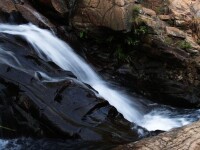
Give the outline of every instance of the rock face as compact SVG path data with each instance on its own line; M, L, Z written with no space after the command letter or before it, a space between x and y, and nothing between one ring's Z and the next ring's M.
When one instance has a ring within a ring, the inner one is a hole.
M179 25L185 25L189 23L195 18L196 18L200 17L199 14L199 8L200 2L197 0L169 0L169 6L170 10L174 16L175 20L178 26Z
M175 25L178 27L187 28L189 27L192 31L193 32L192 36L194 39L194 41L198 40L200 37L200 32L199 27L200 29L199 22L200 14L199 10L200 6L200 2L197 0L179 0L181 1L175 0L169 0L169 8L172 13L172 14L174 18Z
M78 3L77 10L74 15L73 20L73 26L77 28L88 28L105 27L120 31L129 31L131 28L132 7L134 6L133 0L103 0L105 1L99 0L82 0L82 1Z
M144 95L149 95L155 99L159 99L158 102L170 103L172 105L182 104L187 107L190 103L195 105L192 106L196 106L200 103L200 98L198 90L200 86L199 82L200 78L198 74L200 65L199 64L200 56L199 58L200 51L199 38L199 18L198 13L200 9L199 1L187 0L170 0L166 2L159 0L141 2L140 7L144 9L138 16L146 25L150 29L149 32L142 42L143 43L135 54L134 54L131 66L132 73L128 75L127 83L123 80L124 73L120 78L126 85L132 81L132 87L136 86L135 90L139 87ZM145 5L148 9L144 8Z
M163 133L157 136L145 139L142 140L134 143L132 143L125 145L120 146L114 149L117 150L151 150L149 149L158 150L170 150L168 149L175 150L199 150L200 148L200 122L196 122L188 126L182 127L184 128L175 129L169 132Z

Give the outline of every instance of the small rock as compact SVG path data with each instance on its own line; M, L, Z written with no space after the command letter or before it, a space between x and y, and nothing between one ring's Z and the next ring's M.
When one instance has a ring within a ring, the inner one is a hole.
M170 20L171 18L171 16L169 15L159 15L159 18L164 21Z
M142 9L144 14L150 16L156 16L156 12L154 10L143 7Z
M173 27L168 27L167 25L166 29L166 33L171 36L185 39L186 36L185 33L177 28Z

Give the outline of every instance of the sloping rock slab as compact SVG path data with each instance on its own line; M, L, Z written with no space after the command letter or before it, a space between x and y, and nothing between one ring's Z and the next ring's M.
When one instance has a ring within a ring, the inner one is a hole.
M192 124L178 129L175 129L169 132L166 132L154 137L147 138L137 142L128 144L127 145L123 145L116 148L114 149L117 150L151 150L149 149L158 150L199 150L200 148L200 121L197 122Z
M1 45L0 53L2 57L0 64L0 114L1 126L8 127L8 131L0 127L1 135L3 137L17 137L21 135L26 136L53 137L88 140L89 141L107 141L118 142L136 140L138 137L137 133L131 130L132 124L127 121L118 113L114 107L110 106L108 102L96 96L97 92L87 85L77 80L72 73L62 70L52 62L47 62L39 58L32 49L27 49L28 46L25 41L17 40L11 37L6 37L5 35L1 35L0 41Z

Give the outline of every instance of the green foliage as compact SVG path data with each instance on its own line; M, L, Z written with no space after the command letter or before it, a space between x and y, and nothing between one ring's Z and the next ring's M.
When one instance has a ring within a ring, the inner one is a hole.
M110 35L112 36L108 36L106 39L106 41L110 43L114 40L114 36Z
M134 19L136 16L137 18L140 12L141 8L141 7L137 5L134 5L133 9L132 10L134 11L132 11Z
M126 36L125 43L127 44L131 46L131 45L134 46L138 45L139 44L139 40L133 38L128 36L127 38Z
M188 50L192 48L191 44L184 40L185 41L180 41L178 44L179 48L186 50Z
M143 25L138 25L140 26L135 26L132 30L132 31L127 33L113 32L110 34L108 33L105 37L106 40L101 41L101 44L106 45L107 45L107 47L113 51L113 54L116 59L118 63L118 64L123 63L131 63L133 58L133 55L138 47L141 43L141 41L146 34L148 33L148 29L147 26Z
M78 34L81 39L87 41L95 45L100 45L105 48L104 50L109 53L111 58L116 58L114 59L118 62L115 64L126 63L131 63L133 59L133 55L136 51L141 43L141 42L144 37L148 32L148 28L144 23L140 17L139 14L141 9L142 8L137 5L133 8L133 16L134 16L132 24L133 24L131 32L127 32L115 31L105 28L103 33L102 31L101 34L90 34L87 29L85 30L81 30Z
M122 45L117 45L117 47L114 54L114 57L117 59L118 63L131 63L132 59L132 55L129 53L125 53L125 52L121 46Z
M123 50L120 45L117 45L116 51L115 51L114 55L117 59L121 61L125 59L125 53L124 55Z
M139 27L134 29L135 34L139 36L141 36L147 33L148 31L148 30L146 26L139 26Z
M140 10L141 12L141 7L137 5L136 4L133 8L132 15L133 16L131 22L132 22L134 26L142 24L143 21L142 20L139 16Z
M88 30L87 29L85 30L81 30L79 33L79 37L82 39L87 39L88 37Z

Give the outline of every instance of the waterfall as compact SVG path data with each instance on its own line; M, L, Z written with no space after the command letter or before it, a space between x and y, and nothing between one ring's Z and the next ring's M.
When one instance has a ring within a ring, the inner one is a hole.
M31 24L23 25L14 25L0 24L0 32L2 33L19 36L23 38L33 47L35 51L41 59L48 61L52 61L60 67L65 70L73 72L78 79L92 86L100 94L98 95L102 97L106 100L120 112L126 119L139 125L149 130L170 130L171 128L178 127L182 126L191 122L198 118L199 119L198 110L186 110L182 113L178 113L172 108L165 106L160 107L155 107L147 114L145 114L145 108L140 101L136 98L132 97L121 91L115 90L98 75L81 57L76 54L70 46L63 41L59 39L49 31L44 29L41 29L36 26ZM14 65L12 62L17 63L18 68L21 64L16 59L13 54L8 53L8 52L1 56L1 48L0 50L0 57L9 56L12 60L11 64ZM194 114L192 119L188 115L189 113ZM5 58L0 59L0 61L3 60L6 62Z

